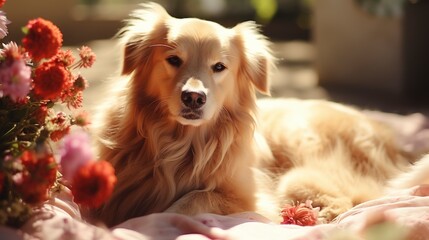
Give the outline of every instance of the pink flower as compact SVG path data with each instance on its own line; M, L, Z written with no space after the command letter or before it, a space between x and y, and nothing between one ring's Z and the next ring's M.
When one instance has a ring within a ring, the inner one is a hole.
M281 215L283 218L283 222L282 220L281 224L291 224L303 226L312 226L316 224L319 210L319 208L313 208L312 205L312 201L308 200L307 200L305 204L304 203L300 203L300 204L296 206L294 205L286 204L281 211Z
M96 55L92 52L91 48L90 48L86 46L82 46L79 50L79 55L81 59L81 61L78 66L79 67L88 68L92 66L96 59Z
M0 68L0 97L8 96L15 102L26 97L30 90L31 86L31 68L25 64L24 60L19 59L12 62L10 66L7 65Z
M83 106L83 95L82 91L78 90L74 88L71 88L63 92L61 99L63 103L66 103L68 108L75 108L75 109L79 108Z
M8 34L8 30L6 25L10 23L10 22L7 18L5 12L1 11L0 12L0 39L2 39Z
M69 67L70 66L74 63L75 59L72 54L71 50L67 50L65 51L60 49L56 55L49 61L52 62L63 64L65 67Z
M61 160L60 164L64 178L69 181L72 181L76 171L82 166L95 159L91 150L90 143L90 138L88 134L84 132L75 132L64 137L63 141L63 145L61 151Z
M90 124L91 122L88 112L82 111L74 116L74 123L78 126L84 127Z
M10 42L7 44L3 44L3 49L0 50L0 56L6 60L6 62L13 61L19 59L23 58L22 57L20 50L18 46L15 42Z

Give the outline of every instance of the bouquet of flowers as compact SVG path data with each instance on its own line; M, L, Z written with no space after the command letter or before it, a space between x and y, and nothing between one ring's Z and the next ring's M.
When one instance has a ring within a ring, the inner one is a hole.
M113 168L108 162L95 160L90 148L89 136L84 130L89 121L86 112L75 112L82 107L83 93L88 84L84 77L72 71L78 69L91 67L96 57L90 48L83 46L79 49L79 60L75 59L71 50L62 50L62 32L51 22L40 17L29 21L23 29L24 35L21 45L13 42L4 44L0 52L0 224L17 227L26 221L31 214L32 209L49 199L55 191L60 191L64 185L70 187L76 203L92 207L98 207L109 197L116 181ZM6 36L9 22L4 12L0 10L0 39ZM82 130L71 134L71 126L80 126ZM6 1L0 0L0 9ZM66 109L70 113L64 113L61 109ZM61 140L63 144L53 144Z

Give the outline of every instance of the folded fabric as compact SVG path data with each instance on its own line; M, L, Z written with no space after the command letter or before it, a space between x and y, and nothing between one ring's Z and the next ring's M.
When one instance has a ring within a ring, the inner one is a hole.
M219 236L229 239L304 239L308 240L317 239L375 239L379 240L412 239L429 239L429 185L422 185L398 191L377 199L363 203L338 216L332 223L306 227L302 227L294 225L284 225L270 222L262 216L255 213L244 213L227 216L223 216L212 214L202 214L194 217L178 216L171 214L163 213L141 217L129 220L111 229L85 222L81 217L78 207L71 199L71 194L67 190L57 196L37 210L32 218L18 232L5 227L0 228L0 235L5 236L9 239L143 239L172 239L172 235L182 239L208 239L206 231L199 226L193 227L188 227L189 231L183 231L185 223L191 225L203 225L210 229L223 229ZM174 221L166 221L173 216L177 219Z

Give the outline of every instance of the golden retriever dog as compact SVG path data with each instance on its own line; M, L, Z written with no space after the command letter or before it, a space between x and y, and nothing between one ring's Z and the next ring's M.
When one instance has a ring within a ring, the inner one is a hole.
M110 226L131 218L157 212L176 212L191 215L205 212L228 214L246 211L256 211L273 218L278 217L281 205L287 201L303 201L310 199L320 208L328 220L358 203L378 196L385 181L397 172L403 161L388 132L369 120L357 111L337 104L320 101L280 100L264 100L257 103L255 91L269 95L269 81L273 66L274 59L269 49L269 43L252 22L241 23L232 28L225 28L213 22L193 18L179 19L172 17L160 5L149 3L134 11L126 25L119 34L123 48L122 78L116 79L113 86L117 93L106 100L94 125L100 159L109 160L115 167L118 180L112 198L94 214Z

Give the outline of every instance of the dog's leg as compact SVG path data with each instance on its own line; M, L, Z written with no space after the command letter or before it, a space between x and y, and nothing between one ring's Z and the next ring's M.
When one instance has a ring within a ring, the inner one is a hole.
M215 191L195 190L185 195L178 200L170 207L165 212L172 212L184 214L189 215L195 215L201 213L212 213L225 215L235 213L255 210L255 205L254 201L242 198L219 191Z
M306 201L311 199L313 207L320 207L319 219L323 222L328 222L334 219L338 215L353 207L353 197L347 195L342 188L337 185L331 178L326 177L321 173L314 169L300 168L295 168L281 177L278 184L277 194L284 203L294 204L307 202Z

